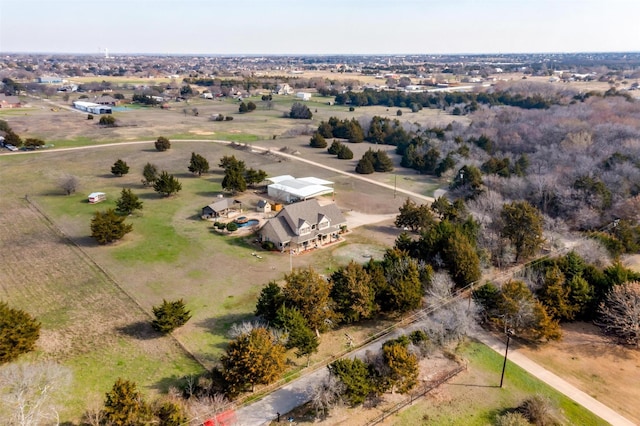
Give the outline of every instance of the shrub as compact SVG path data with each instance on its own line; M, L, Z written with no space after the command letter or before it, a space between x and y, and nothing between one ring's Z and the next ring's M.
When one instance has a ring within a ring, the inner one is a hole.
M0 364L13 361L22 354L34 350L37 339L38 341L40 330L40 323L29 314L21 310L10 308L5 302L0 302Z
M233 221L228 223L227 223L226 227L227 231L232 232L236 231L238 229L238 225L234 222Z
M275 244L271 241L263 241L261 247L265 250L272 251L276 249L276 248Z
M403 112L402 114L402 110L398 109L396 113L397 116L402 116Z
M91 114L88 114L87 117L88 120L93 120L94 118L95 117Z
M114 117L110 115L100 116L99 124L106 127L115 127L115 123L116 121Z
M156 150L161 151L161 152L170 149L171 145L170 141L166 138L161 136L156 140L155 145Z
M337 154L338 159L343 159L348 160L353 159L354 154L353 153L346 145L342 145Z
M231 116L230 116L226 116L225 119L225 121L231 121L235 118Z
M191 317L190 311L186 309L184 301L181 299L169 302L163 299L163 303L161 305L153 307L153 312L156 318L152 322L153 329L163 333L168 333L185 324Z
M289 115L290 118L297 119L311 119L313 115L311 111L310 111L308 107L299 102L295 102L292 106Z
M351 107L350 105L349 110L351 112L355 111L355 109L352 105Z
M314 148L325 148L327 147L327 143L325 139L320 133L316 132L315 132L311 138L310 141L310 146Z
M338 155L342 146L343 146L341 142L336 140L334 140L331 145L328 149L328 153L332 154L333 155Z

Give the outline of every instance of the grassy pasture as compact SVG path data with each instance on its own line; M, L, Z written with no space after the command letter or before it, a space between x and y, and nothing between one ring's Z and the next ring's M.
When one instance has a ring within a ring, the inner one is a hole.
M468 341L459 348L460 355L468 361L468 371L457 376L427 397L416 402L398 414L387 419L383 424L390 425L427 424L477 426L492 424L495 417L505 410L515 408L525 399L532 395L541 394L549 397L552 403L557 409L563 424L594 426L608 424L601 419L540 381L534 378L517 366L508 361L505 376L505 385L501 390L499 386L503 357L484 345Z
M65 402L64 418L77 420L88 394L100 398L118 376L127 377L151 392L166 388L175 378L201 369L182 351L175 340L153 336L148 324L151 307L165 299L184 298L194 317L188 324L173 334L204 365L210 366L216 361L228 341L226 333L232 323L251 317L260 288L272 279L280 280L289 269L289 255L262 252L262 260L250 255L259 248L243 237L224 237L211 232L211 223L199 220L200 209L212 201L220 190L221 172L214 172L199 178L186 171L191 152L197 152L208 158L214 170L220 157L230 154L244 160L248 167L262 168L272 175L284 173L342 179L333 172L320 169L311 171L310 166L212 143L175 141L171 150L160 154L151 143L106 146L69 151L55 151L0 156L0 178L5 184L0 189L0 208L4 226L12 230L0 233L3 251L14 253L10 263L17 269L4 269L0 276L3 299L32 313L43 321L43 337L38 356L59 359L75 371L74 391ZM90 220L95 211L114 207L122 187L130 188L145 202L143 212L128 219L135 230L116 245L99 247L88 237ZM166 199L140 184L142 167L148 161L176 175L184 185L180 195ZM341 190L338 201L348 200L355 205L368 204L372 210L397 211L398 203L383 202L386 191L365 183L357 183ZM341 244L313 255L295 256L291 259L294 268L312 265L326 274L339 265L331 252L345 246ZM323 340L323 348L311 361L319 361L347 347L340 330ZM51 230L42 229L47 222L23 200L26 193L59 228L83 249L79 251ZM377 241L375 227L351 233L349 239L377 247L390 241ZM64 196L57 183L67 174L78 176L81 187L75 195ZM110 167L118 157L129 163L130 173L120 178L110 175ZM359 325L350 334L364 340L383 325ZM86 193L102 190L108 194L108 201L95 205L87 204ZM120 288L83 257L84 252L115 279ZM248 194L247 208L259 199L259 195Z
M221 175L218 171L198 178L186 172L191 151L205 155L214 170L221 155L233 155L245 161L248 167L261 168L271 175L318 176L335 182L337 204L347 212L351 209L366 213L395 213L405 196L310 165L204 142L188 142L183 139L225 139L299 152L301 156L341 170L352 171L363 152L368 148L393 150L393 147L350 144L355 160L343 161L308 146L310 136L282 137L290 128L314 130L320 121L335 115L341 118L382 115L394 118L397 108L368 107L349 112L347 107L310 102L314 120L291 120L282 118L295 98L279 97L270 111L258 98L252 99L259 107L254 113L238 115L236 101L193 100L167 111L146 108L114 114L122 126L103 130L85 115L63 110L54 112L44 103L7 119L13 128L24 137L40 137L60 147L74 147L170 136L174 143L167 153L156 152L153 143L105 146L87 150L35 153L24 155L0 155L0 216L11 229L0 233L3 252L10 252L16 269L0 269L2 297L41 318L44 331L38 356L60 359L73 368L76 379L65 413L66 418L77 418L89 393L101 397L119 375L132 379L150 392L167 387L174 377L201 370L172 339L149 338L147 323L152 306L166 299L183 297L194 316L188 324L173 334L204 365L211 366L227 344L226 332L232 323L250 317L260 288L271 279L280 280L289 269L289 256L266 252L260 260L250 255L258 249L248 238L215 236L210 230L210 224L198 220L199 209L211 202L220 188ZM88 236L92 212L114 206L122 187L131 188L146 203L141 214L130 218L135 231L113 246L98 248ZM179 195L166 200L140 184L142 166L148 161L178 176L184 187ZM384 183L428 195L442 183L401 168L392 173L366 176ZM90 266L80 254L52 231L46 232L46 223L20 200L27 193L77 244L121 285L119 289L100 271ZM313 266L327 274L344 259L346 243L308 255L293 257L293 267ZM349 234L348 241L379 247L390 244L386 227L372 225ZM313 363L345 349L344 329L323 337L320 353L311 358ZM405 109L400 121L419 121L427 125L444 125L455 118L430 109L414 114ZM82 185L78 193L69 197L62 195L57 183L66 173L78 176ZM120 157L131 166L130 174L118 179L110 175L110 166ZM379 326L368 324L347 332L358 340L374 333ZM89 206L85 195L93 191L107 191L109 201ZM235 116L233 122L210 122L206 117L218 113ZM197 118L182 111L196 106L200 113ZM250 195L248 206L260 196ZM20 218L18 225L12 226L16 217Z
M26 357L32 360L54 359L71 368L74 378L68 393L61 402L61 419L66 420L77 419L86 407L86 402L94 398L100 399L118 377L126 377L139 383L146 392L152 394L165 389L177 377L201 371L201 367L183 351L174 339L158 335L149 327L149 316L125 293L52 228L39 212L13 194L3 193L0 202L0 245L3 255L3 265L0 275L0 288L3 299L13 306L17 306L36 316L43 324L37 352Z

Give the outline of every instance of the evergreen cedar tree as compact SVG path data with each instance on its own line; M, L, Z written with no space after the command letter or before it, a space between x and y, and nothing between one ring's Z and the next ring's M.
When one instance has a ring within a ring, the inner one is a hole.
M223 189L233 192L243 192L247 189L247 185L253 186L265 180L267 176L266 172L260 169L256 170L252 168L247 169L244 161L237 160L234 156L225 156L220 159L219 167L223 168L225 173L222 183Z
M414 241L405 233L401 234L396 241L396 248L409 253L412 257L427 262L432 262L437 257L442 260L443 265L432 263L432 267L437 268L446 267L454 282L460 288L478 280L481 275L480 261L477 250L477 235L478 225L472 217L468 215L463 203L459 200L451 204L446 198L440 197L434 201L430 207L426 205L417 205L408 198L399 209L400 214L396 217L395 226L420 233L419 239ZM436 220L434 213L438 215L440 220Z
M288 336L287 341L285 345L286 349L297 349L295 353L296 357L306 357L308 367L310 360L310 356L318 351L319 341L317 334L309 327L306 320L297 308L287 308L283 303L278 310L273 326L286 332Z
M222 367L222 374L230 395L236 395L250 387L252 391L256 384L268 384L276 380L285 371L286 348L275 339L271 332L261 326L237 337L229 343L225 353L220 360Z
M562 334L558 320L553 318L548 312L546 307L536 298L526 284L521 281L510 280L499 289L492 283L488 283L473 292L473 296L482 308L483 315L490 321L506 331L510 329L520 336L534 341L557 340L561 338Z
M143 174L144 180L143 178L142 182L144 186L148 186L152 184L157 180L158 176L158 170L156 166L150 163L146 163L143 170Z
M327 143L325 139L319 132L315 132L311 138L310 141L310 146L314 148L325 148L327 147Z
M409 351L408 346L408 341L399 342L398 340L384 343L382 348L383 356L383 360L388 369L384 382L385 387L393 391L403 394L411 390L417 383L419 373L419 369L417 356Z
M346 400L352 407L363 403L367 397L374 391L374 385L370 377L370 371L367 364L358 358L350 359L344 358L333 362L328 367L330 374L338 378L344 386L344 390L343 395Z
M526 201L518 202L514 202L504 205L500 215L504 225L501 232L501 236L508 239L514 247L516 255L515 262L533 256L543 243L543 220L540 212Z
M339 149L337 156L339 160L340 159L348 160L353 159L353 152L346 145L342 145Z
M121 193L121 197L116 201L116 212L121 215L126 216L132 214L135 210L139 210L143 208L143 202L139 200L139 197L132 192L131 189L123 188Z
M286 302L287 306L296 307L307 321L309 327L315 330L324 331L331 327L336 321L333 303L330 297L331 284L317 273L312 267L304 269L294 270L292 273L285 275L285 285L283 289L283 295Z
M110 391L106 393L103 411L104 419L108 424L121 425L129 425L144 424L152 419L151 409L144 400L135 383L121 378L118 378Z
M163 303L161 305L153 307L153 313L156 317L152 322L153 329L163 333L169 333L175 329L185 324L191 317L190 311L186 309L183 299L181 299L174 301L167 301L163 299Z
M167 197L175 193L179 192L182 188L181 183L174 176L169 174L165 171L162 171L160 175L157 179L154 184L154 190L159 193Z
M313 115L307 106L299 102L294 102L290 110L289 118L296 119L311 119Z
M34 350L40 331L40 324L36 319L26 312L18 309L11 308L7 303L0 301L0 365L14 361L21 355Z
M157 151L165 151L169 149L170 149L171 145L170 141L165 137L160 137L159 136L155 143L155 147Z
M340 150L343 145L340 141L334 140L331 145L328 149L328 153L334 155L338 155L338 154Z
M190 163L188 169L191 173L198 174L199 177L203 173L207 173L209 170L209 164L207 160L202 155L198 154L192 152Z
M371 283L371 278L362 265L352 260L347 266L337 270L332 274L330 279L332 286L330 295L336 306L336 311L341 322L347 324L371 318L377 312L377 306L375 302L375 293Z
M370 174L374 172L388 172L393 170L393 162L385 151L379 150L374 151L370 149L366 151L356 167L356 172L363 174Z
M129 171L129 167L126 162L120 159L118 159L113 165L111 168L111 173L115 175L116 176L120 177L128 173Z
M96 211L91 222L91 235L99 244L104 245L118 240L128 233L132 231L132 225L124 223L125 217L117 214L113 209L109 209L102 212Z

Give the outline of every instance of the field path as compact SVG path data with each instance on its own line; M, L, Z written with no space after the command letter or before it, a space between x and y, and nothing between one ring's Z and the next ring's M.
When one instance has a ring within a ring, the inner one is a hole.
M434 201L434 198L417 193L371 179L356 173L347 172L343 170L300 157L301 156L281 152L277 149L258 145L252 143L250 148L263 152L270 152L278 156L309 164L314 166L320 168L355 179L369 183L407 195L430 203ZM44 150L28 151L20 151L4 154L8 155L23 155L39 153L69 151L92 149L96 149L117 146L155 143L155 140L144 140L142 141L130 141L97 145L90 145L78 147L62 148L56 148ZM201 139L182 139L172 142L175 143L185 142L208 143L215 143L227 145L231 145L235 142L221 140Z

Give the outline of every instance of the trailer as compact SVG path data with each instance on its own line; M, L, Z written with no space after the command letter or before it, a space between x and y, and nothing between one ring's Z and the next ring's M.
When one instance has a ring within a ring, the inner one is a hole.
M94 192L88 195L88 200L90 204L95 204L106 200L106 194L103 192Z

